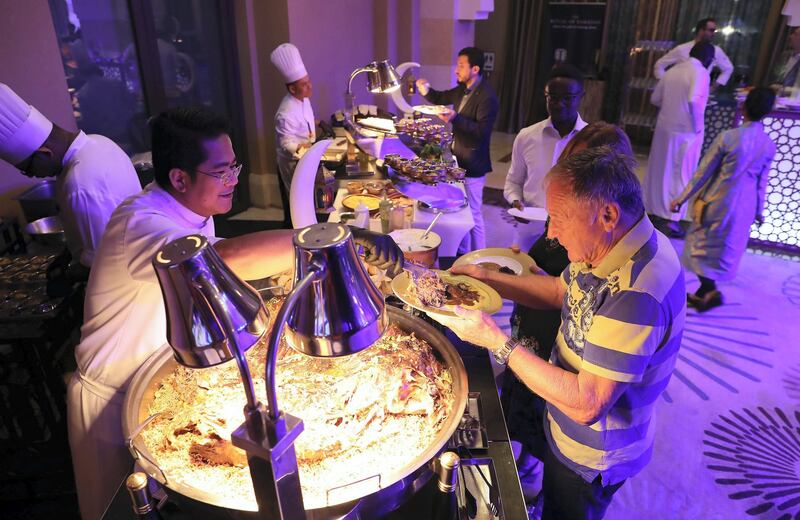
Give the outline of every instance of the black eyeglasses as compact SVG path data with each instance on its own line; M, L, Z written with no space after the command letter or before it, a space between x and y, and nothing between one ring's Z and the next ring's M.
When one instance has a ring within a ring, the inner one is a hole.
M225 170L216 172L205 172L197 169L196 172L219 180L226 185L230 185L234 183L238 177L242 169L243 165L240 163L236 163Z

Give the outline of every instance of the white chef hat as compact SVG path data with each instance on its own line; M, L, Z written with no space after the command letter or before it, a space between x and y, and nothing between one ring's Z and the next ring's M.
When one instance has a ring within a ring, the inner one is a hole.
M302 60L299 50L293 44L287 43L283 43L273 50L271 54L271 61L282 74L285 83L292 83L306 76L307 72Z
M18 164L27 158L43 144L51 132L53 124L35 108L27 103L5 84L0 82L0 159L4 160L13 165Z

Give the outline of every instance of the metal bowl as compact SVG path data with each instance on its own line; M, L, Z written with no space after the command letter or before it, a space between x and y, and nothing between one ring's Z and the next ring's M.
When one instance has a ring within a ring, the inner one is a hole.
M35 241L48 244L59 245L65 243L65 238L63 224L58 216L51 216L36 220L27 224L25 230Z
M379 488L348 503L331 504L327 507L307 511L307 517L317 519L342 518L342 512L356 509L363 518L377 517L396 509L427 483L432 474L432 461L441 453L456 430L466 407L468 392L468 383L465 367L455 347L437 330L426 322L391 306L387 306L389 320L405 332L412 332L430 344L439 360L450 370L453 380L454 401L452 414L447 418L440 431L428 448L410 463L403 467L393 468L382 468ZM177 364L169 346L164 346L152 355L135 374L127 391L123 406L122 428L132 453L146 473L171 490L171 494L225 509L229 508L222 497L212 489L201 489L182 482L173 481L158 467L138 433L148 418L148 409L162 380L176 368Z
M57 215L58 211L56 200L56 184L55 180L48 179L35 184L19 195L12 198L18 201L26 221L31 222L45 217Z

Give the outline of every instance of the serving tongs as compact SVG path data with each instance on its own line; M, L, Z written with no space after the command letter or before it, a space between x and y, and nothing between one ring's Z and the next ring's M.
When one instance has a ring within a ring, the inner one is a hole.
M408 272L414 281L415 280L422 276L430 274L432 270L426 266L420 263L410 260L406 259L403 266L403 270Z

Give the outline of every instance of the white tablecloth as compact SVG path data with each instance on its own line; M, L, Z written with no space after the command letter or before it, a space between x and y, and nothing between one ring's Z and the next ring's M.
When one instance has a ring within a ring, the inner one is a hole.
M466 206L460 210L452 213L444 213L438 220L432 230L441 236L442 242L439 251L439 257L452 257L457 256L457 249L462 239L475 224L469 207ZM420 210L419 207L415 207L411 227L425 229L430 223L434 217L434 213ZM340 188L337 192L333 205L335 210L329 215L328 222L340 222L339 215L343 208L342 201L347 194L346 188ZM380 218L370 218L370 230L381 232ZM463 192L463 186L460 182L456 184Z

